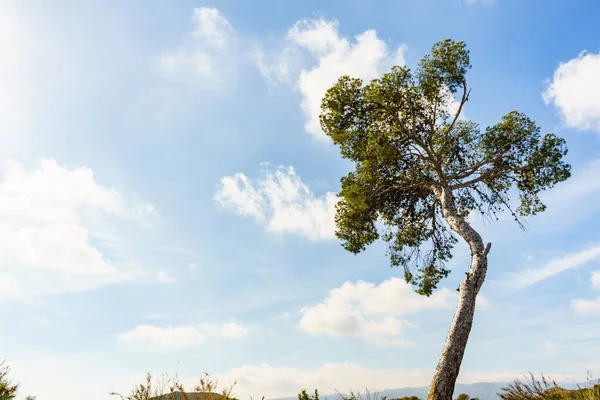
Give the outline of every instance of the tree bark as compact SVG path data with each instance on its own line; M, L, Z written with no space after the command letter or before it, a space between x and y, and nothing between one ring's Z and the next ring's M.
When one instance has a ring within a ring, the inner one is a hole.
M428 394L427 400L451 400L473 322L477 295L485 278L487 270L487 255L491 246L491 242L484 247L482 239L478 232L473 229L467 221L456 213L451 189L447 186L434 188L435 195L439 199L443 216L450 226L452 230L462 237L469 245L471 250L471 265L466 277L459 286L459 298L457 308L447 336L444 348L433 377Z

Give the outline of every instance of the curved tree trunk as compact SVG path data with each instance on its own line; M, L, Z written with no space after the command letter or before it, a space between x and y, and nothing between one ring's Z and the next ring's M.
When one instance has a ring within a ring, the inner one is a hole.
M457 308L449 331L446 340L444 348L436 369L429 389L428 400L451 400L473 322L477 295L485 278L487 270L487 255L491 246L490 242L485 248L482 239L478 232L473 229L466 220L457 214L454 205L452 191L447 187L433 189L440 202L443 216L450 226L452 230L462 237L469 245L471 250L471 267L466 277L459 286L459 298Z

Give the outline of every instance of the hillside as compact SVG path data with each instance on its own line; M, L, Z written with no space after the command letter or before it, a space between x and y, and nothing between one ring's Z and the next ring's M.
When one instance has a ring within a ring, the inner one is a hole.
M166 394L159 396L151 398L151 400L236 400L234 399L228 399L220 394L216 393L208 392L203 393L199 392L176 392L172 394Z

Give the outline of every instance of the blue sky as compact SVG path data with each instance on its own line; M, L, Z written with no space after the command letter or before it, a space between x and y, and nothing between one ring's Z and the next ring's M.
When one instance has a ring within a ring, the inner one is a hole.
M188 383L206 371L224 383L238 382L237 395L294 396L303 387L324 392L426 385L438 360L456 303L456 288L468 264L468 248L457 246L451 275L432 298L417 297L401 279L401 270L389 268L384 245L378 242L357 257L345 252L334 237L333 211L340 180L351 168L315 124L316 108L324 91L343 73L371 80L397 63L414 67L434 42L448 37L468 43L473 67L467 78L472 92L465 114L486 127L514 108L527 114L543 128L567 139L573 178L544 195L549 211L529 221L525 233L508 218L486 226L477 215L470 218L486 240L493 243L487 280L483 288L459 382L505 381L528 371L550 373L558 380L582 381L587 370L598 373L600 306L600 60L599 4L594 1L441 0L365 1L186 1L0 1L0 227L0 319L0 356L11 364L13 379L22 382L21 397L106 399L108 391L126 391L147 372L176 373Z

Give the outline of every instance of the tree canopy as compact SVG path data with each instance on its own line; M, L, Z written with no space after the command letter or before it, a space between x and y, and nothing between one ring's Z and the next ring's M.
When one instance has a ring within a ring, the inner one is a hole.
M510 110L497 124L483 129L476 123L462 118L462 110L470 95L465 75L471 67L469 53L464 43L445 40L435 44L430 54L423 58L414 72L407 67L394 66L389 72L365 85L362 80L344 76L328 90L322 102L321 127L340 149L342 156L355 164L355 169L342 179L342 187L336 215L337 235L347 250L357 254L380 237L387 242L392 265L404 267L406 281L415 286L419 294L430 295L441 280L449 274L446 264L452 258L452 250L457 240L444 219L441 201L441 191L449 192L457 215L465 217L475 210L487 218L496 218L499 212L507 210L517 219L544 211L545 207L537 194L570 177L570 166L562 161L567 152L564 140L551 133L542 136L539 127L523 113ZM515 210L511 208L509 195L515 189L521 203ZM455 101L458 92L460 99Z

